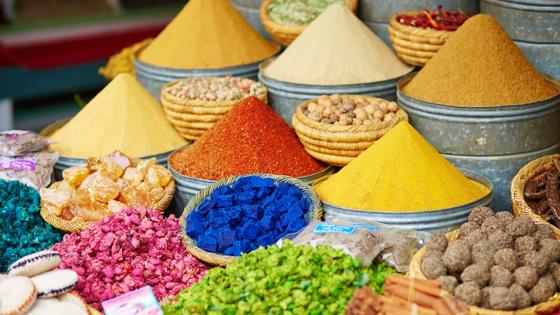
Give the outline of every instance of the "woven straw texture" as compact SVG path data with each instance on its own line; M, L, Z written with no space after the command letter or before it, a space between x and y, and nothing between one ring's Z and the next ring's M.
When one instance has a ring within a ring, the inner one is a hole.
M556 299L527 308L514 311L500 311L492 310L476 307L470 307L470 314L473 315L534 315L549 314L559 306L560 306L560 299L556 298ZM413 278L426 279L421 270L421 261L427 249L423 246L413 257L409 269L408 276ZM459 236L459 231L456 230L446 234L449 241L456 240Z
M303 112L309 103L318 101L316 99L304 102L297 107L295 113L292 118L292 124L299 138L307 152L315 158L326 163L337 166L343 166L347 164L355 157L368 148L392 128L401 121L408 121L408 116L404 110L400 109L392 120L373 125L353 125L345 126L316 122L307 117ZM381 100L370 96L354 95L348 95L351 99L361 98L365 98L370 101Z
M532 218L535 222L539 222L550 225L553 229L558 239L560 239L560 229L546 221L538 215L534 213L527 203L525 201L524 194L525 184L534 176L546 171L548 171L555 167L552 162L556 158L560 158L560 154L556 154L554 155L549 155L535 160L522 167L513 179L511 187L511 196L513 208L513 213L517 216L526 215Z
M54 227L65 232L69 233L80 232L86 229L95 222L91 221L69 221L49 213L45 208L41 208L40 213L41 217L48 223ZM172 202L176 187L175 183L173 179L171 179L170 183L165 187L164 191L164 195L158 202L153 209L163 213Z
M100 312L94 308L88 305L88 310L90 314L91 315L102 315L104 314Z
M411 65L420 66L424 66L439 50L446 42L449 36L454 32L431 29L426 29L404 25L398 22L395 14L389 24L389 33L391 41L398 57L406 63ZM411 15L415 15L421 12L406 12L403 14Z
M290 45L305 29L308 25L298 26L289 26L280 24L274 21L269 17L267 13L267 9L270 4L273 0L264 0L260 8L260 20L266 31L270 34L274 41L284 46ZM358 5L358 0L346 0L346 5L352 12L356 13Z
M240 178L251 176L258 176L264 178L273 178L277 183L284 182L293 185L300 189L308 199L309 203L309 212L313 221L317 221L321 220L323 213L318 197L311 187L299 180L291 177L285 176L266 174L251 174L253 175L234 176L217 182L203 189L192 198L186 206L180 219L181 231L183 241L189 252L200 260L213 265L224 266L238 258L235 256L230 256L209 252L197 247L194 240L187 235L186 228L188 215L197 208L197 206L210 196L216 188L226 185L231 185Z
M187 79L181 79L170 82L161 89L160 100L162 104L168 120L175 128L182 137L188 140L195 140L204 134L204 132L212 128L216 122L220 120L239 100L221 101L205 101L196 99L192 100L174 96L168 92L170 89L181 81ZM255 96L266 103L267 101L267 88L261 85L265 91Z

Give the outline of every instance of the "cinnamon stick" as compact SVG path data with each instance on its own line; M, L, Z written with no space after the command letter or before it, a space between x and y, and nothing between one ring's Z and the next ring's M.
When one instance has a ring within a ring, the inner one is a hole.
M443 290L441 289L441 285L439 281L429 280L412 279L399 276L390 276L387 280L388 284L393 284L400 285L404 287L413 289L434 296L438 297L443 296Z
M428 307L432 307L434 303L438 300L438 298L420 291L411 290L408 288L400 285L392 284L385 284L384 290L392 295L394 295L411 302L419 305Z

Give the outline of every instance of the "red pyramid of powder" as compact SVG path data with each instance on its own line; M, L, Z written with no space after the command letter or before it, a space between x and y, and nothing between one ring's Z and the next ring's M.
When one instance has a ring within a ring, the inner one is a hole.
M305 150L292 129L267 105L254 96L241 101L236 105L210 130L188 148L171 156L169 160L171 167L185 175L203 179L218 180L237 175L257 173L267 173L299 177L319 172L326 167L311 157Z

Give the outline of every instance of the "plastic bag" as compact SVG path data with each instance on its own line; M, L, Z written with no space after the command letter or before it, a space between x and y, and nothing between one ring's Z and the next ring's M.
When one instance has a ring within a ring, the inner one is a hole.
M0 156L0 179L9 180L17 180L23 183L38 189L41 187L46 187L50 184L54 165L58 159L58 154L53 152L36 152L14 157L4 157Z
M39 151L49 145L48 139L42 136L26 130L11 130L9 131L0 132L0 155L3 156L12 157L29 153Z
M375 257L380 253L382 249L380 241L370 229L343 224L337 224L322 222L313 222L297 233L289 234L283 238L291 239L294 244L309 244L313 246L320 245L324 245L339 249L352 256L361 260L364 266L369 266ZM282 244L282 239L277 243L280 247Z
M369 229L375 236L379 238L381 246L381 252L376 259L385 261L399 272L407 272L412 258L417 251L423 246L430 236L429 233L393 227L365 218L359 220L358 224L356 220L351 222L334 218L331 223L340 224L344 224Z

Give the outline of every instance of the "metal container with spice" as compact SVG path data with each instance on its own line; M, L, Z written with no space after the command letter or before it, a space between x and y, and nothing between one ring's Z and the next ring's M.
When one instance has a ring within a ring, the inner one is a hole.
M383 0L361 0L358 12L360 19L378 36L384 40L387 45L392 45L389 38L388 27L389 23L394 14L398 12L415 11L436 7L440 4L446 11L462 11L468 13L478 13L479 0L427 0L423 1L411 0L389 1Z
M493 187L492 182L483 176L469 171L463 170L463 172L468 178L477 182L488 188L488 193L481 198L468 204L441 210L431 211L407 212L381 212L349 209L338 207L324 201L322 202L325 221L332 221L336 219L341 219L346 221L358 223L366 221L373 221L397 227L433 233L446 233L456 229L463 223L466 222L471 211L478 206L489 207L492 205L493 193L492 191Z
M501 24L519 47L532 62L541 72L560 79L560 18L558 17L560 13L560 2L555 0L482 0L480 5L482 12L494 16Z
M410 97L401 90L412 78L412 74L399 81L397 95L398 103L405 109L411 122L420 133L427 138L442 155L459 168L472 170L491 178L494 184L495 208L499 210L509 210L511 206L509 192L511 180L523 165L541 156L560 152L560 95L544 101L524 105L508 106L493 106L461 107L438 104L423 101Z
M266 32L260 20L259 14L260 6L264 0L231 0L232 5L240 12L243 16L263 37L267 39L271 39L270 35Z

